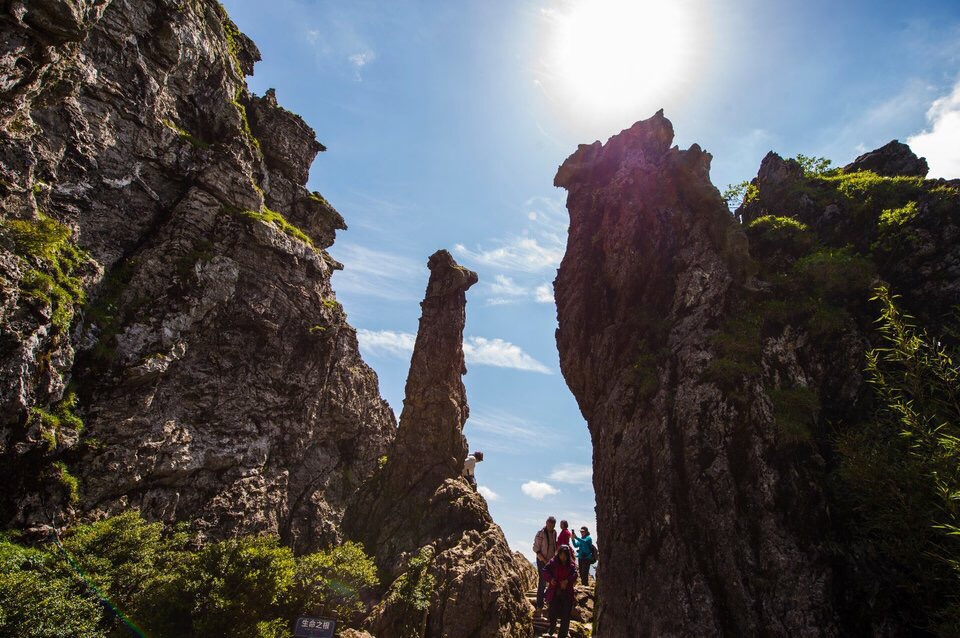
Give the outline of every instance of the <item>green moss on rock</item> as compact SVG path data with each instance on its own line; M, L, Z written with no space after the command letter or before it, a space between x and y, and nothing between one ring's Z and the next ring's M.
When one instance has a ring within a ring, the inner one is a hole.
M85 295L82 279L78 273L91 258L72 241L72 229L40 212L33 220L9 219L0 222L0 233L12 246L12 250L30 266L24 273L20 283L21 294L30 302L51 309L51 322L59 333L67 333L74 314L75 307L84 303Z

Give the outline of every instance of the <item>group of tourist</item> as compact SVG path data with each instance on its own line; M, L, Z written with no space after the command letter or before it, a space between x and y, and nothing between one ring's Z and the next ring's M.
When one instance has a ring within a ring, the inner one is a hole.
M559 535L556 530L556 517L549 516L544 527L537 532L533 545L539 576L536 601L536 613L541 615L546 600L551 636L559 620L558 638L566 638L575 599L575 587L578 577L585 587L588 583L590 566L597 560L598 552L586 526L580 527L580 534L570 530L567 520L561 520ZM575 549L577 561L573 559Z

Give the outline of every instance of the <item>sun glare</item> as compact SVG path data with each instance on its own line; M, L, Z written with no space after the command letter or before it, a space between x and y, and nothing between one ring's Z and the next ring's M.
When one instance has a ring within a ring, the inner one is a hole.
M673 98L684 85L689 83L695 68L698 40L696 29L698 19L691 0L574 0L557 9L543 12L551 25L545 61L545 88L578 118L596 118L619 117L626 113L644 117Z

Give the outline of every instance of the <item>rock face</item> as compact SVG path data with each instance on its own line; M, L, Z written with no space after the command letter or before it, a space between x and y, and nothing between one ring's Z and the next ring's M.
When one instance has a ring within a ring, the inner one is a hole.
M322 147L303 120L278 106L272 91L262 98L248 93L244 78L260 55L216 2L47 0L3 3L0 24L0 199L3 217L0 232L0 471L10 479L0 509L3 525L31 528L71 512L99 516L138 506L149 519L194 521L216 538L241 532L276 532L299 551L339 538L339 521L348 499L373 471L395 433L394 415L379 395L376 376L359 357L356 337L330 287L331 273L340 266L325 252L344 220L322 197L305 189L310 164Z
M421 628L425 637L458 636L529 636L532 610L524 599L524 578L499 527L492 521L483 497L473 491L461 476L468 446L461 430L469 414L462 376L466 372L462 344L467 289L477 282L476 274L457 265L449 253L443 249L430 257L428 264L431 273L424 301L398 432L383 468L363 489L345 517L345 531L375 553L386 583L393 582L371 630L382 638L404 635L409 628ZM403 595L415 569L423 570L420 581L433 580L427 609L413 608Z
M567 250L555 283L559 322L557 340L563 373L588 423L594 446L594 481L603 560L599 563L597 636L785 636L900 635L911 622L880 591L869 560L850 559L838 521L828 477L833 451L828 424L853 422L868 411L869 394L862 370L876 315L867 300L878 275L903 296L908 308L930 326L960 297L960 191L953 182L924 182L925 165L906 149L887 147L858 160L860 167L908 173L886 178L873 173L806 175L798 163L768 154L735 220L709 180L710 156L695 145L686 151L672 147L673 129L661 112L601 144L583 145L560 166L555 184L567 189L571 224Z
M850 164L842 168L845 173L860 171L870 171L881 176L893 177L898 176L905 176L926 177L929 169L925 158L918 158L906 144L893 140L882 147L859 156Z
M598 537L603 539L603 558L598 567L596 636L778 635L838 635L837 620L829 603L831 582L828 563L808 546L801 529L824 521L824 497L812 475L822 463L814 452L797 449L777 467L768 458L777 441L769 412L759 405L735 401L709 377L711 360L718 356L710 341L738 287L747 284L747 243L708 177L711 156L695 146L685 152L671 147L674 129L661 112L601 144L580 147L559 169L555 184L567 189L571 224L567 249L555 284L559 321L557 336L562 371L588 423L594 447Z

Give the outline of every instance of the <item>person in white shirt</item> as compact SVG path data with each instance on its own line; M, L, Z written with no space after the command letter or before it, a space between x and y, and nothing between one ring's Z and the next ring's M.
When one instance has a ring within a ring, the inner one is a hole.
M476 451L467 456L464 462L463 475L475 492L477 489L477 483L475 475L475 471L476 463L483 461L483 453L480 451Z

